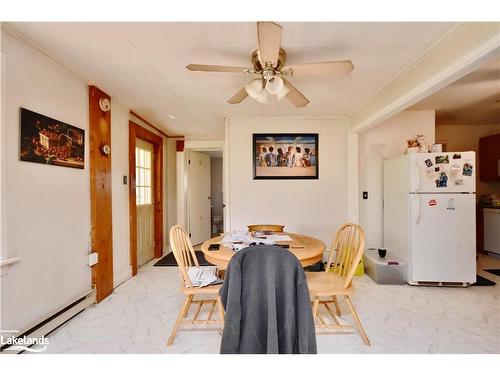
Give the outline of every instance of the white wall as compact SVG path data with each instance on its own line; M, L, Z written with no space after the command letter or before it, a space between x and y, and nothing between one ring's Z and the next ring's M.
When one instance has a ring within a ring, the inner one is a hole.
M478 165L478 172L481 167L478 153L479 151L479 138L500 133L500 124L492 124L488 125L438 125L436 128L436 143L446 143L449 151L476 151L476 161ZM479 173L476 173L476 188L477 196L483 195L487 195L496 193L500 193L500 182L482 182L479 177Z
M243 119L229 119L227 129L228 181L229 191L226 195L226 200L229 225L232 230L246 228L246 224L265 223L285 224L285 230L315 236L329 245L336 229L347 220L347 157L346 142L347 121L343 119L270 118L247 118ZM319 133L319 180L253 180L253 169L252 134L265 132L290 133Z
M87 264L89 248L90 230L89 137L88 130L88 89L85 83L35 50L2 31L2 51L6 59L6 86L3 92L5 103L3 110L5 114L4 135L1 146L5 158L2 162L6 177L2 182L6 199L2 207L8 235L4 251L10 257L20 257L20 262L10 267L8 273L1 277L1 329L22 329L38 321L40 317L67 304L91 289L91 271ZM24 107L80 128L85 129L85 169L74 169L19 161L20 127L20 107Z
M129 241L130 241L129 218L129 185L123 185L122 181L123 177L129 175L128 141L129 117L129 113L128 109L112 99L111 126L112 184L113 253L113 283L115 287L131 277L130 250Z
M406 140L414 135L423 134L430 145L434 144L435 134L435 111L404 111L381 123L375 127L359 135L359 184L360 188L359 207L359 221L366 234L367 247L378 247L383 246L383 162L388 159L403 155L407 147ZM368 200L363 200L361 195L363 191L368 191Z

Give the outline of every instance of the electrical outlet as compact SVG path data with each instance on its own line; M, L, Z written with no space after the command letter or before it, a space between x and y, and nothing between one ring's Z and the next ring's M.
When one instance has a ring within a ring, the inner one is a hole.
M93 252L89 254L89 266L92 266L98 263L98 254L97 252Z
M362 195L363 199L368 199L368 192L366 191L364 191Z

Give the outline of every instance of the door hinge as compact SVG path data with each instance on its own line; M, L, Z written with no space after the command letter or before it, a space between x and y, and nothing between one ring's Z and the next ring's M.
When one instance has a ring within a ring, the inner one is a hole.
M191 238L191 233L189 233L189 237Z
M190 165L191 161L192 160L188 160L188 164Z

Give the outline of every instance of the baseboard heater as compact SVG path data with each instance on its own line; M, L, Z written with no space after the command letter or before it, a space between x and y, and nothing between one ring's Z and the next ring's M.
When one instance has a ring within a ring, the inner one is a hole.
M22 332L18 333L15 337L21 337L25 336L28 338L40 338L48 335L72 318L84 310L89 306L95 303L96 299L96 295L95 290L83 296L50 316L39 323L31 327L26 329ZM0 352L3 354L18 354L23 352L23 350L5 350L12 345L6 344L0 347Z

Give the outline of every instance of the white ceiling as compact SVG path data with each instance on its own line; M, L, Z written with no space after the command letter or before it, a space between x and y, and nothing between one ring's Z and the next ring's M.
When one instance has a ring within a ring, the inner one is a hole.
M421 101L410 108L416 110L431 109L436 110L436 125L465 125L500 124L500 58L495 58L471 73Z
M14 29L55 59L86 80L94 83L110 94L116 100L139 113L171 134L196 135L224 133L224 117L245 116L347 116L410 64L455 24L451 23L323 23L317 22L281 23L284 28L282 42L290 64L351 59L355 67L350 76L328 77L294 77L290 79L312 102L305 108L295 108L286 100L262 105L248 98L240 104L230 105L225 102L249 80L249 76L227 73L189 72L184 67L190 63L197 63L242 66L250 66L250 54L257 46L256 23L110 23L32 23L16 22L10 24Z

